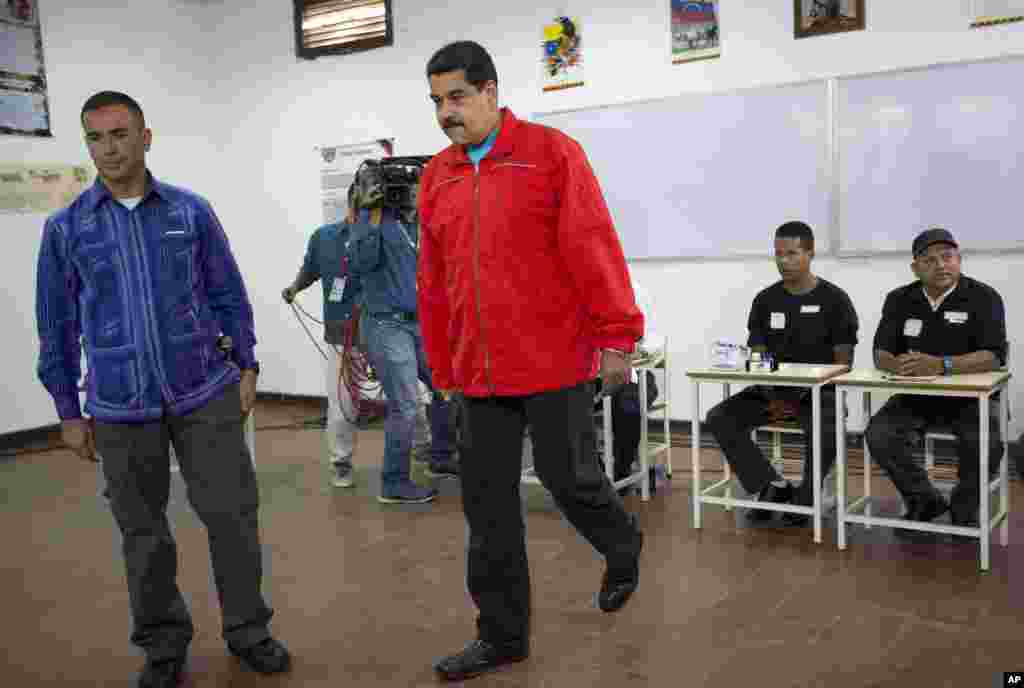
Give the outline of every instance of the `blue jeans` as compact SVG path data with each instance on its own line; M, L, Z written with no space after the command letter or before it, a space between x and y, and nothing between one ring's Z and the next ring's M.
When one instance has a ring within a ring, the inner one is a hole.
M385 452L382 470L382 491L386 493L409 481L410 455L414 436L415 418L419 395L417 380L421 380L433 391L430 372L425 360L419 323L400 320L386 315L364 313L359 327L365 340L365 350L382 384L387 400L388 412L385 424ZM432 437L430 456L431 464L449 460L454 450L454 431L451 402L444 402L435 393L427 411Z

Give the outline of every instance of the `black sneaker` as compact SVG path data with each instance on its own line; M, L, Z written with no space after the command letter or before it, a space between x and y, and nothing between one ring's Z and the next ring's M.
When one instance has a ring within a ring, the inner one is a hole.
M436 497L437 491L432 488L419 486L411 481L395 490L383 492L377 498L378 502L386 504L418 504L430 502Z
M173 688L179 685L186 658L176 658L152 662L147 662L139 676L137 684L138 688Z
M784 504L793 502L794 490L792 485L788 481L784 487L780 487L770 483L759 492L758 501L770 503L775 503ZM749 511L748 519L755 521L765 521L770 520L776 512L756 508Z
M529 655L526 645L499 646L487 641L478 639L470 643L460 652L444 657L435 663L434 669L444 681L461 681L493 670L504 664L523 661Z
M278 641L269 637L259 643L248 647L239 649L228 645L229 652L238 657L251 669L262 674L275 674L289 671L291 664L291 656L285 647Z
M906 498L906 511L904 518L912 521L929 522L946 512L949 508L947 501L939 492L934 490L930 493L924 493L911 495Z

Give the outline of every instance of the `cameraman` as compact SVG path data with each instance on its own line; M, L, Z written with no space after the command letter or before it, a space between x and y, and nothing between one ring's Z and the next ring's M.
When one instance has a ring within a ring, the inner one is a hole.
M394 504L430 502L436 495L435 489L415 484L410 477L410 461L418 399L418 379L431 387L431 373L427 367L416 309L416 275L418 248L418 220L415 213L415 197L419 166L392 158L380 162L366 161L360 168L354 184L357 213L348 250L349 269L363 286L363 308L359 327L367 354L382 384L388 404L380 502ZM459 472L453 457L454 436L449 403L434 393L428 411L432 434L428 473L438 476L455 476Z

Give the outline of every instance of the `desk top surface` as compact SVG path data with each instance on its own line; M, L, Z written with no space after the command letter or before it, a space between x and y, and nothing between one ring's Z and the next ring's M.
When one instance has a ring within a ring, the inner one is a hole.
M1012 376L1009 371L1003 370L984 373L961 374L913 379L902 378L894 380L891 374L873 368L869 369L856 369L835 378L832 382L840 386L882 388L906 390L937 391L982 392L991 391L1005 383Z
M801 384L812 385L827 381L849 370L848 366L835 364L827 365L791 363L782 363L776 372L759 371L749 372L743 369L713 368L714 367L687 370L687 376L697 381L708 381L777 384Z

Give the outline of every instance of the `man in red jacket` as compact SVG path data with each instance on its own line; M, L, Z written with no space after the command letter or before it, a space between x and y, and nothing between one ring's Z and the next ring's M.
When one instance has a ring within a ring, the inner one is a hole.
M456 42L441 49L430 59L426 69L438 122L453 144L433 158L422 176L420 191L421 245L418 274L418 302L425 348L436 389L463 395L465 416L462 467L463 507L470 530L467 567L467 585L478 610L478 639L434 666L443 679L461 680L527 656L529 648L530 587L519 490L524 430L529 424L537 474L567 518L607 561L598 600L602 611L617 611L637 588L642 535L598 466L592 415L595 376L599 373L610 390L626 382L629 355L643 332L643 317L637 308L621 246L598 184L579 144L559 131L520 120L497 104L497 74L490 55L475 42Z

